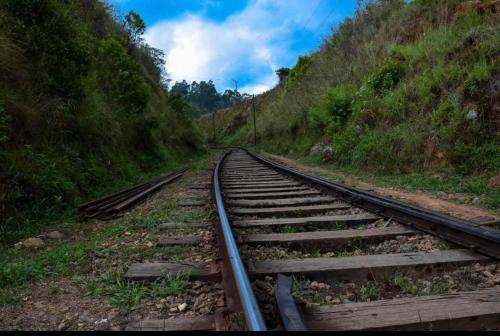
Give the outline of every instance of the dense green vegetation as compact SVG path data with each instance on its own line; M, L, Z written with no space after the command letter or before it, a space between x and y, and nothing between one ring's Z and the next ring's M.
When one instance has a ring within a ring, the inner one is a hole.
M71 1L49 0L5 0L0 2L0 22L3 28L0 35L0 241L11 241L29 233L49 220L73 213L74 205L88 199L178 166L178 159L200 149L200 139L192 121L192 108L182 98L167 91L164 78L162 53L144 43L141 37L145 30L144 21L133 11L123 18L115 18L105 3L99 0Z
M236 89L234 90L226 89L222 94L218 92L213 81L200 81L199 83L195 81L190 84L183 80L183 81L175 83L170 90L170 94L176 94L180 96L192 106L195 110L195 115L200 115L212 112L218 109L226 108L239 102L243 99L248 98L247 94L241 95Z
M311 147L319 143L323 149L328 147L328 158L339 166L366 169L383 174L428 173L459 178L465 176L481 176L483 182L500 171L499 101L500 61L500 35L498 11L498 2L490 1L387 0L383 1L364 1L353 18L346 19L324 42L319 51L300 58L284 82L260 98L257 116L257 128L261 148L274 153L309 155ZM249 144L253 141L252 127L247 127L235 140L235 129L218 127L232 132L226 135L236 142ZM202 124L208 134L210 125L208 117Z

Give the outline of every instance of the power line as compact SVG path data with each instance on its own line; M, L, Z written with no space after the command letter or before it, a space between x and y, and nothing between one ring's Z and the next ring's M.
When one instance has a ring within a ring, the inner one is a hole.
M316 29L317 33L319 30L325 23L335 11L336 8L332 9L322 22Z
M310 21L313 17L315 13L318 9L321 6L319 6L322 2L322 0L318 0L316 7L315 7L310 16L306 22L307 23L303 26L307 27L310 22Z
M320 38L322 38L323 37L319 35L322 34L320 29L322 28L322 27L328 20L335 11L336 8L333 8L328 14L325 18L321 23L315 30L314 36L315 35Z

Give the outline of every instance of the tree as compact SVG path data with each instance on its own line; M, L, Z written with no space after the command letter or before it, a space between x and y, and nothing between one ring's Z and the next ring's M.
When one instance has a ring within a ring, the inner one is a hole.
M145 32L146 26L143 20L137 12L132 10L124 17L124 26L130 37L133 42L138 43L142 42L142 36Z
M290 73L290 68L287 68L283 67L276 70L276 74L278 75L280 84L284 83L285 79L286 80Z
M170 90L170 93L183 97L196 111L198 115L212 112L216 110L230 106L242 100L241 94L236 90L227 89L222 95L218 92L213 81L213 80L197 82L195 81L189 84L184 80L181 82L176 82Z
M170 91L172 94L176 94L184 98L188 97L189 94L191 89L190 85L184 80L181 82L176 82L172 87Z

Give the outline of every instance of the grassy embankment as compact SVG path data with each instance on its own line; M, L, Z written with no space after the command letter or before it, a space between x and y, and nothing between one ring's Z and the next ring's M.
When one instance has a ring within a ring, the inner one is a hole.
M74 205L133 184L177 167L200 149L200 138L192 122L190 108L180 99L167 93L162 83L162 58L158 51L145 44L141 38L144 27L141 19L131 15L128 20L114 18L106 4L99 0L80 2L64 2L53 0L7 0L0 3L0 22L3 28L0 35L0 243L9 243L38 232L49 223L63 219L70 221L75 217Z
M382 184L387 183L411 189L451 192L464 192L478 196L480 204L496 211L500 208L500 190L487 181L500 173L499 93L500 69L500 30L498 9L500 5L498 1L447 1L419 0L408 3L396 1L373 1L357 11L355 17L346 19L324 42L318 51L300 58L285 82L258 99L257 125L260 148L269 152L317 162L326 157L335 167L362 175L369 175ZM235 106L223 117L223 110L217 113L220 133L226 143L252 145L253 131L250 110ZM210 130L209 115L199 123L206 133ZM240 128L227 126L234 124L234 117L247 119ZM311 148L317 144L318 154L311 153Z

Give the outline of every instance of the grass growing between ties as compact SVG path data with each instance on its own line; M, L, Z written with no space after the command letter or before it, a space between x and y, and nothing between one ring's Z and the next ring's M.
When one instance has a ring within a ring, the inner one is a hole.
M157 298L180 294L189 284L190 274L181 272L175 275L166 273L160 278L154 282L150 283L138 282L130 282L123 278L123 273L117 272L111 272L93 277L82 277L78 280L84 287L86 296L95 297L105 296L109 297L112 305L125 311L129 310L140 303L142 299L148 297Z

